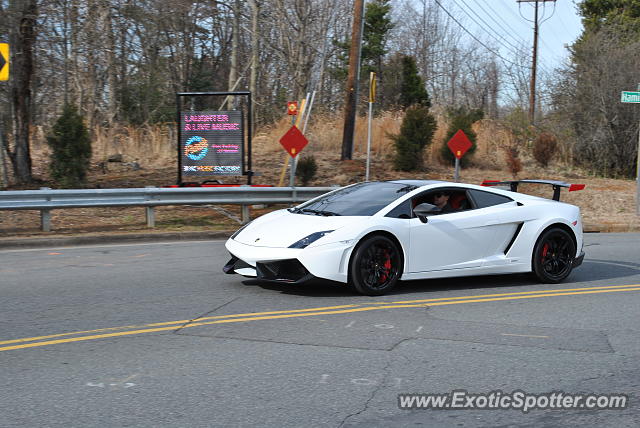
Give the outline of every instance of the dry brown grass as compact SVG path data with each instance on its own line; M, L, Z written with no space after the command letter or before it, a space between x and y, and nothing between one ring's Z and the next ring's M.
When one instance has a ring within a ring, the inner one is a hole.
M124 162L136 162L144 168L154 168L163 167L173 164L176 158L176 143L177 137L174 123L137 126L96 127L92 131L92 162L97 163L106 161L111 155L122 154ZM305 149L305 154L340 153L342 142L342 115L324 115L312 116L306 131L309 144ZM494 169L505 167L504 159L497 155L500 148L505 145L508 138L507 132L494 121L484 120L474 125L474 131L478 134L477 147L473 163L479 168ZM372 125L371 147L372 159L390 160L395 152L391 135L399 133L402 117L402 112L382 112L374 118ZM284 159L284 153L278 141L290 127L291 123L289 117L284 117L278 122L258 129L253 139L254 155L277 159ZM49 150L45 143L44 131L39 127L34 129L33 142L34 164L36 168L36 175L46 176L46 166L49 154ZM438 126L431 146L426 149L425 162L427 166L437 164L440 160L439 150L444 141L447 124L442 114L436 114ZM354 159L366 155L368 118L362 115L356 121L354 144Z
M97 127L93 131L94 138L92 147L93 151L92 160L96 162L100 162L115 154L122 154L125 162L137 162L142 166L148 167L155 166L163 166L175 161L176 157L176 144L177 136L174 124L159 124L157 125L147 125L139 127L131 126L119 126L112 128Z
M342 118L337 115L324 115L311 118L306 130L306 136L310 143L305 149L305 154L312 154L328 152L340 152L342 143ZM399 133L401 114L394 112L384 112L373 120L372 128L371 147L372 157L383 158L393 153L393 143L388 134ZM275 124L259 130L253 140L255 153L259 154L282 153L282 148L278 141L291 126L291 122L289 118L284 118ZM354 154L366 154L367 140L367 129L368 123L366 117L358 117L356 121L354 144Z

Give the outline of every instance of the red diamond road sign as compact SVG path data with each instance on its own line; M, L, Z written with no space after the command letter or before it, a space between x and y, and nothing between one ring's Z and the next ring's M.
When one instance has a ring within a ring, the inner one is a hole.
M447 144L449 148L456 158L461 159L464 154L472 147L472 143L465 134L462 130L458 130L454 136L449 140Z
M296 126L292 126L290 130L279 140L280 143L284 148L291 156L295 158L304 147L308 144L308 140Z

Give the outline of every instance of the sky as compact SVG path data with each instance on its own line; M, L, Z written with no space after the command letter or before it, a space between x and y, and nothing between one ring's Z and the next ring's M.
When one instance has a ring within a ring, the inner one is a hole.
M469 31L491 46L499 47L501 55L511 61L514 57L515 47L525 45L531 49L533 42L533 24L534 10L533 3L519 3L515 0L439 0L457 19L458 17ZM582 26L580 17L577 12L577 6L578 0L558 0L556 1L539 2L540 35L538 49L539 60L543 68L548 71L561 66L568 57L567 45L572 43L582 33Z

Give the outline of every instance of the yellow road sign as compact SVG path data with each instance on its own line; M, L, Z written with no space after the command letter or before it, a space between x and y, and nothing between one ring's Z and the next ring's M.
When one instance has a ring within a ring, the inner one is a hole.
M0 43L0 81L4 81L9 80L9 44L5 43Z
M369 102L373 103L374 101L375 103L376 89L376 73L371 71L370 76L370 83L369 90L370 88L369 95Z

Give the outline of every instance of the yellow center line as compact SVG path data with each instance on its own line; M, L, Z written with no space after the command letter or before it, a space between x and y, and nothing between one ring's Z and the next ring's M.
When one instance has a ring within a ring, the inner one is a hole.
M411 308L485 302L527 299L547 297L632 291L640 291L640 284L635 285L596 287L511 293L507 293L420 300L400 302L389 302L378 304L374 306L354 305L346 305L285 311L277 311L204 317L199 319L149 324L138 326L117 327L36 337L11 340L0 342L0 345L12 343L28 342L50 338L129 328L137 328L132 330L51 340L31 343L0 347L0 351L19 349L90 340L173 330L177 324L183 324L183 328L217 324L303 317L361 312L384 309Z
M614 289L600 290L595 290L580 292L557 293L536 295L502 297L486 299L474 299L459 301L436 302L427 304L427 306L437 306L450 305L464 303L489 302L496 301L527 299L561 296L587 294L606 293L628 291L640 291L640 287L635 288Z
M472 296L451 297L447 298L425 299L417 300L397 301L391 302L392 303L402 304L409 303L418 303L442 301L467 299L477 297L496 297L503 296L526 295L534 294L555 293L571 291L579 291L588 290L624 288L640 287L640 284L635 284L633 285L605 286L597 287L587 287L567 289L546 290L508 293L492 294ZM390 302L384 302L384 304L390 303Z
M184 326L183 328L187 328L199 326L226 323L245 322L259 320L265 320L323 315L368 311L395 308L413 308L426 307L426 305L390 305L386 306L367 307L333 311L288 314L268 316L228 319L224 319L213 321L192 323ZM169 327L161 327L137 330L133 330L95 335L76 337L8 346L0 347L0 352L4 351L44 346L57 344L83 341L122 336L165 331L174 330L175 326Z
M90 333L97 333L107 331L129 329L139 329L141 328L190 323L196 321L216 319L242 317L262 315L266 315L286 313L295 313L334 309L338 309L354 307L359 305L345 305L303 309L279 311L237 314L206 317L188 320L179 320L175 321L154 323L139 325L131 325L125 326L104 328L91 330L63 333L41 336L8 340L0 341L0 345L15 343L27 342L46 339ZM171 327L176 328L177 326Z
M555 293L567 291L575 291L600 289L639 287L640 283L635 285L608 286L568 289L548 290L508 293L468 296L403 301L387 302L372 302L356 305L357 304L313 308L290 310L248 313L214 316L200 318L188 320L180 320L165 322L151 323L139 325L132 325L71 332L48 335L0 341L0 345L15 343L20 343L62 337L91 333L97 333L116 330L135 329L172 325L179 324L184 324L206 320L268 315L290 313L309 312L335 309L339 309L362 306L369 304L379 305L398 304L409 304L468 299L476 297L484 298L491 297L548 293Z

